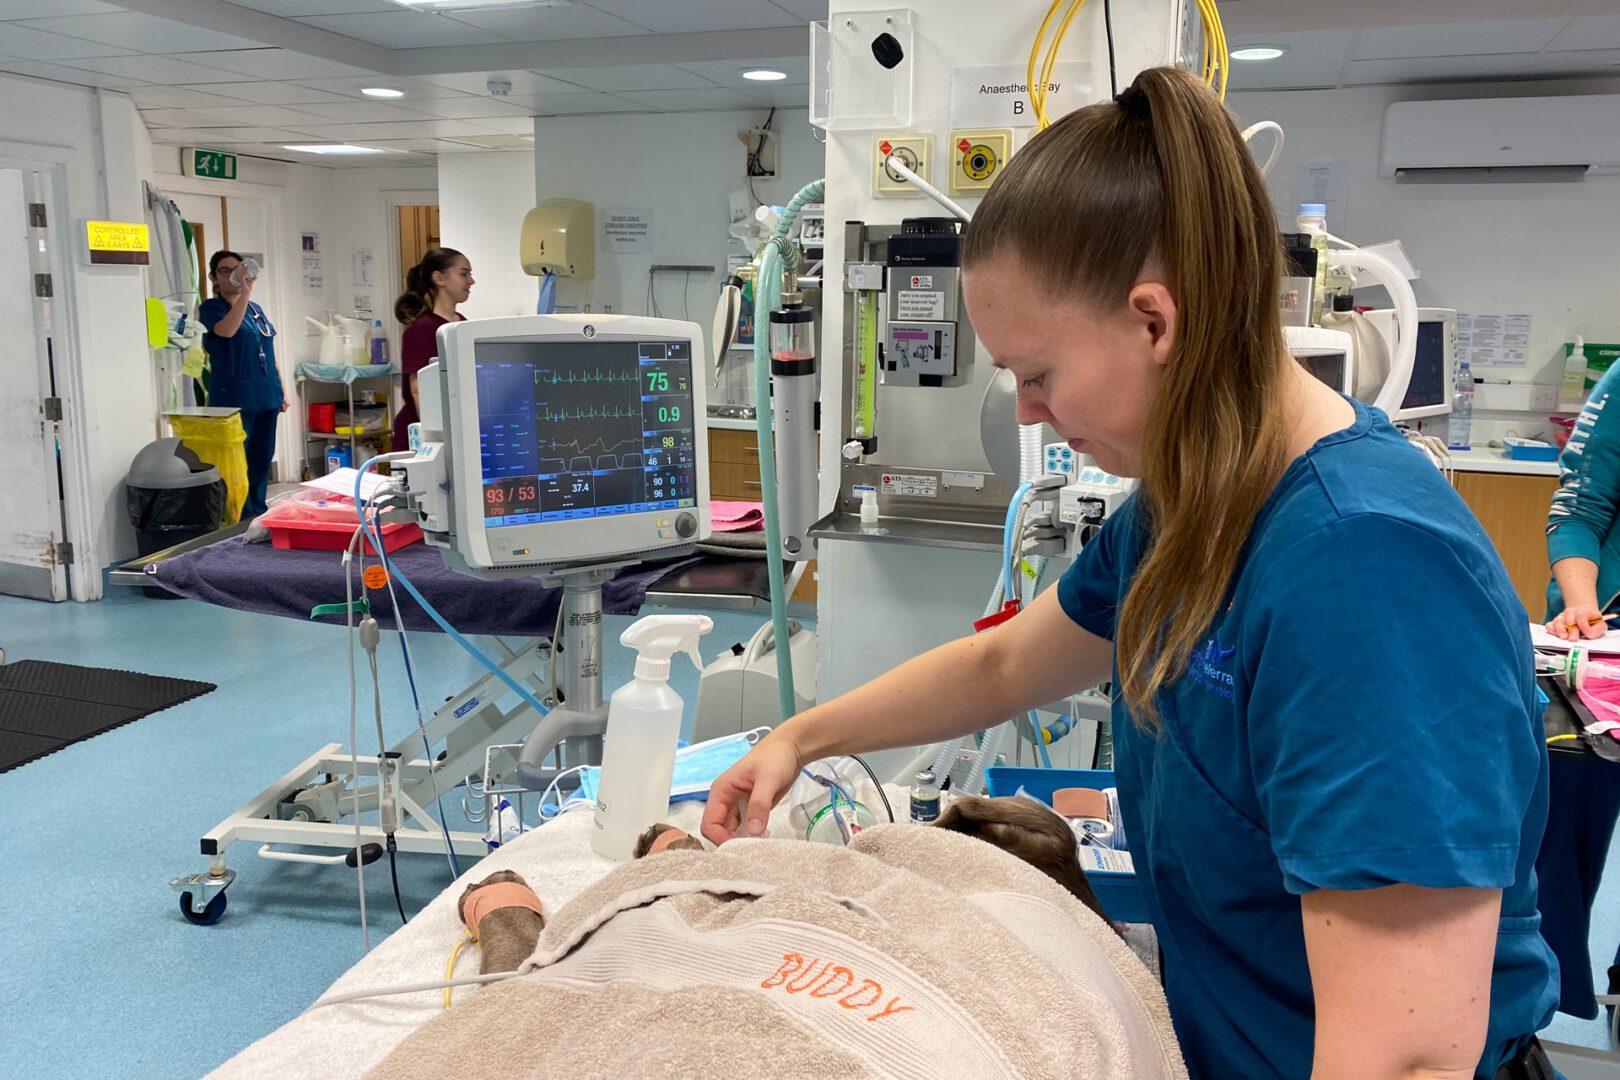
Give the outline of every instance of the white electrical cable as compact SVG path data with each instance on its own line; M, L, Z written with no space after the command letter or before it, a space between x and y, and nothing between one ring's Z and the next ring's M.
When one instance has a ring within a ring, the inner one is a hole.
M1267 120L1258 122L1243 130L1241 135L1245 143L1250 142L1254 135L1262 131L1269 130L1275 132L1276 137L1270 154L1266 161L1260 168L1261 177L1265 177L1277 163L1281 156L1285 138L1283 128L1276 122Z
M938 204L964 223L971 222L971 214L938 189L922 178L911 169L899 157L891 155L887 160L887 165L916 186Z
M370 998L418 992L438 991L462 986L486 984L506 980L518 975L516 970L443 980L356 991L323 997L309 1007L306 1012L332 1005Z

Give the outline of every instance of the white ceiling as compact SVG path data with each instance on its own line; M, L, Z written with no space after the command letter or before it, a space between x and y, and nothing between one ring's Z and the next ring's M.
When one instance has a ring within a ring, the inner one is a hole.
M0 72L129 92L159 143L197 145L327 165L424 164L436 153L522 145L535 116L803 107L809 96L804 24L826 16L827 0L580 0L560 6L432 14L385 0L0 0ZM1231 45L1277 44L1288 51L1276 62L1235 65L1231 89L1297 89L1456 79L1528 79L1620 73L1620 0L1278 0L1219 0ZM389 152L367 158L311 158L284 149L283 143L360 142ZM740 71L754 65L777 67L789 75L782 83L752 83ZM359 88L380 83L406 90L406 98L385 102L364 98ZM491 96L486 82L497 74L512 83L510 96ZM1043 0L1014 0L1037 16Z

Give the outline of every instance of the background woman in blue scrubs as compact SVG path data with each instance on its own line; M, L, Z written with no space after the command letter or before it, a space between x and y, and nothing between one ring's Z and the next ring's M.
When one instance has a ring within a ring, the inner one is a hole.
M984 198L963 243L965 299L984 352L1017 377L1019 421L1046 424L1108 471L1143 478L1140 493L1108 520L1056 586L998 629L932 650L862 687L785 722L713 786L703 828L711 842L763 832L765 815L809 760L951 738L1110 680L1118 787L1141 886L1164 954L1166 991L1189 1072L1199 1078L1521 1077L1545 1059L1532 1036L1551 1016L1556 995L1551 956L1540 935L1532 867L1547 814L1547 756L1535 707L1527 617L1489 541L1458 495L1381 413L1336 395L1290 359L1279 324L1280 241L1270 198L1238 131L1213 93L1183 71L1150 69L1114 101L1075 111L1029 141Z
M200 304L198 316L206 330L203 343L210 360L209 405L239 407L244 430L249 490L241 515L245 521L264 513L271 464L275 450L277 419L287 406L275 359L274 342L276 331L262 308L251 299L256 279L241 274L242 256L223 249L210 257L210 279L216 295Z

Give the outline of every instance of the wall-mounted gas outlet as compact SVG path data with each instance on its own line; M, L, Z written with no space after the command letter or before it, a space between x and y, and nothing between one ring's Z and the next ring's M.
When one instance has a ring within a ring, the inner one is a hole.
M1010 156L1013 134L1010 129L974 129L951 131L948 142L952 164L948 189L951 194L975 194L985 192Z
M924 194L887 163L890 156L896 157L925 181L930 181L931 133L912 132L904 134L876 136L873 146L873 196L878 197L920 197Z

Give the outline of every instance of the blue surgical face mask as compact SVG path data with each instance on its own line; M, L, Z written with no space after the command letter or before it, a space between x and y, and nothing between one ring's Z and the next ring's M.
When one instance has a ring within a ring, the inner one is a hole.
M706 799L713 782L723 773L743 757L769 729L759 728L751 731L716 738L677 750L670 798L671 802L696 799ZM595 802L601 773L600 767L592 766L582 770L578 795Z

